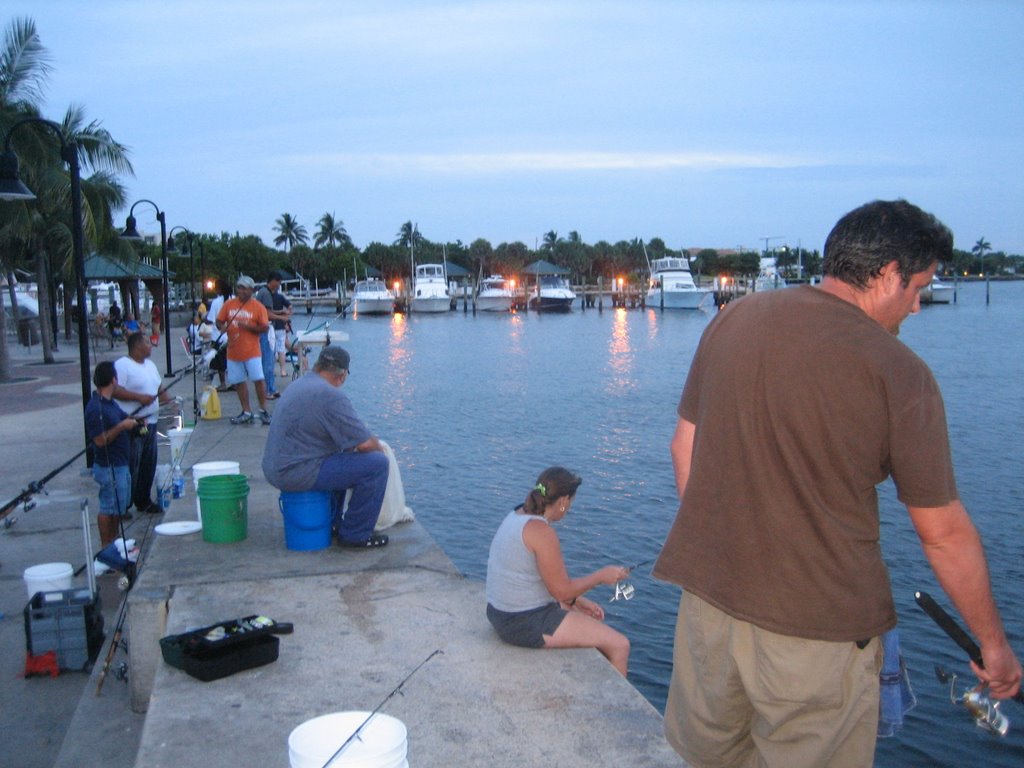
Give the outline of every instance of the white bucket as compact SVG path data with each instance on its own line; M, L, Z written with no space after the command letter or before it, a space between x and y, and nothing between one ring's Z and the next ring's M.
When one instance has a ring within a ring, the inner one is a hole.
M198 495L199 480L203 477L236 474L240 474L240 466L239 462L229 461L212 461L193 465L192 470L196 499L197 520L202 520L200 502Z
M58 562L41 564L29 567L24 571L23 575L29 600L38 592L58 591L71 589L72 584L73 568L69 563Z
M321 768L361 724L370 716L369 712L349 711L324 715L304 722L292 731L288 740L290 767L295 768ZM406 761L407 745L407 730L402 720L377 712L360 732L359 738L352 741L331 765L334 768L403 768L408 765Z
M193 431L193 428L176 428L168 431L168 435L170 440L171 458L172 465L176 463L180 466L184 455L187 444Z

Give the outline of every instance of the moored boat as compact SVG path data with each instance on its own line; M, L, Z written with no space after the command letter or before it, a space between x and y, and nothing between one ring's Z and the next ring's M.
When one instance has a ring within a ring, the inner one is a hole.
M411 301L411 312L436 313L446 312L451 309L451 298L449 294L445 270L443 264L423 264L416 266L414 283Z
M377 278L367 278L356 282L352 295L352 311L356 314L390 314L394 311L395 297L384 282Z
M951 302L954 287L946 283L941 282L937 275L933 275L931 283L920 290L920 303L925 304L947 304Z
M576 297L567 280L559 275L538 275L537 285L529 302L529 308L539 312L571 312L572 304Z
M709 289L698 287L694 281L686 258L669 256L655 259L651 266L651 279L646 298L646 306L669 309L698 309L711 293Z
M491 275L481 280L476 297L476 306L480 311L497 312L507 312L512 308L514 297L512 287L514 283L499 275Z

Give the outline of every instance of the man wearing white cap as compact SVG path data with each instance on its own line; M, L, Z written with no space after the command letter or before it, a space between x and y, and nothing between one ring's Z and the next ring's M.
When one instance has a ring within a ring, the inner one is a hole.
M269 328L268 315L263 305L253 299L255 284L252 278L242 274L236 281L236 295L224 303L217 316L217 328L226 333L228 338L227 367L228 384L235 387L243 411L229 421L233 424L252 424L255 418L250 408L248 380L253 381L260 407L259 416L264 426L272 423L266 404L266 391L260 349L260 335Z

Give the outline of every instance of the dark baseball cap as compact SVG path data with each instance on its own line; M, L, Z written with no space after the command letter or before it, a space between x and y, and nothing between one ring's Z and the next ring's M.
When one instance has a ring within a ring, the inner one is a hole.
M317 366L324 368L328 368L338 371L349 371L350 355L344 348L336 345L327 345L321 352L317 360Z

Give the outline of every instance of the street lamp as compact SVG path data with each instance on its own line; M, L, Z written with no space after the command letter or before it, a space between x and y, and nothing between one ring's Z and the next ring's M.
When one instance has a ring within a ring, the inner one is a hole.
M180 225L172 228L167 236L166 247L168 253L178 253L173 237L176 230L184 233L188 246L188 254L190 262L190 291L191 311L188 340L190 354L195 355L195 350L193 343L192 321L196 314L197 306L195 299L195 281L194 264L193 233L186 228ZM193 397L193 424L198 423L200 409L197 388L197 367L193 364L192 369ZM201 242L196 239L196 243L200 246L201 255L204 254Z
M168 233L166 246L168 254L172 253L176 254L180 253L174 241L174 233L179 231L184 233L187 244L188 255L190 260L190 305L192 313L195 313L197 306L195 299L195 280L193 250L193 233L189 231L186 227L178 225L172 228Z
M36 123L47 127L59 138L61 145L61 159L68 164L70 173L71 213L71 226L77 307L78 336L83 407L91 398L91 383L85 291L83 229L81 197L81 177L77 142L72 139L66 138L60 124L37 117L28 117L15 122L7 132L4 142L4 151L0 158L0 200L33 200L36 196L20 181L18 157L11 149L11 138L16 129L28 123ZM87 463L91 466L91 453L87 452Z
M166 377L173 377L170 337L170 315L166 224L165 215L153 201L145 199L140 199L131 206L126 222L126 226L120 237L127 240L138 241L144 240L137 230L136 220L133 214L136 206L141 203L149 203L156 211L156 216L161 228L161 236L160 241L161 257L163 305L162 317L166 357Z

